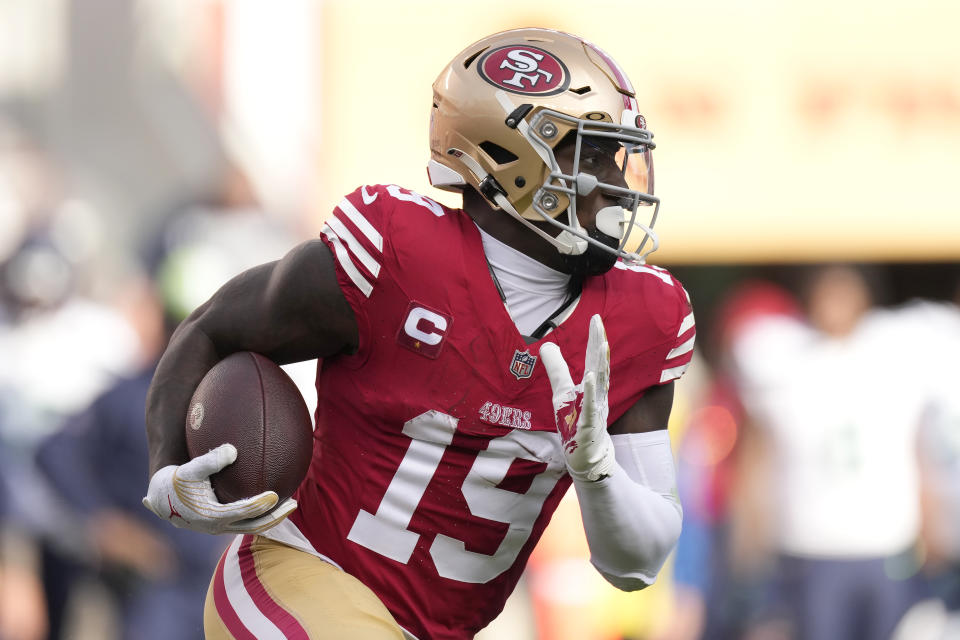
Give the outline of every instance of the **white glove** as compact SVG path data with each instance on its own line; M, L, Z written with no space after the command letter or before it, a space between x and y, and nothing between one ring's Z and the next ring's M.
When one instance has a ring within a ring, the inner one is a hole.
M609 377L610 373L609 347L600 315L595 315L591 318L585 359L584 378L580 384L574 385L568 366L556 344L547 343L542 346L539 353L548 375L553 393L553 403L556 425L562 441L567 466L571 476L579 480L595 481L612 474L615 463L615 456L612 441L607 431Z
M256 534L267 530L287 517L297 506L296 500L288 499L268 513L278 503L278 495L272 491L267 491L255 496L226 504L221 504L214 493L209 477L236 461L237 450L232 444L224 444L182 465L169 465L158 470L151 479L147 496L143 498L143 505L160 518L170 520L175 526L211 534L232 533Z

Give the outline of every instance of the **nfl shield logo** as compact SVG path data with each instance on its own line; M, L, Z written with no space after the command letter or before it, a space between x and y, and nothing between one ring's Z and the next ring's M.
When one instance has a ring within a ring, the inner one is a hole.
M537 360L537 357L530 354L528 350L521 352L519 349L515 351L510 367L510 372L518 379L530 378Z

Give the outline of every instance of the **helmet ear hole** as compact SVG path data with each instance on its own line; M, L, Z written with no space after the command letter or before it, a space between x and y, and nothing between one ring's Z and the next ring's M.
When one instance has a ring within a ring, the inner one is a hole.
M510 163L517 160L518 156L510 151L490 141L484 141L478 145L496 164L501 165Z

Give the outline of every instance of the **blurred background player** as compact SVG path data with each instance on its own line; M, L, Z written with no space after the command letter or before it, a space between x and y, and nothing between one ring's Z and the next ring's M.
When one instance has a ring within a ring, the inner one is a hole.
M142 510L140 481L148 470L147 440L142 426L147 391L161 353L177 324L215 290L223 280L253 264L279 256L291 242L289 230L265 216L242 174L229 165L222 180L201 198L179 203L149 249L147 264L156 275L129 284L124 315L140 346L135 371L114 381L87 406L69 416L37 448L38 467L58 500L58 508L76 524L67 536L50 531L41 547L51 638L71 634L70 605L89 582L104 586L109 604L117 613L116 629L121 638L202 638L202 611L196 604L203 598L213 568L227 541L165 526ZM302 383L302 370L292 372Z
M73 558L52 544L45 549L45 571L53 637L59 637L67 618L67 607L74 590L90 573L107 588L119 615L118 628L121 638L202 638L202 613L195 604L203 597L210 574L227 541L165 526L142 511L139 480L147 471L147 443L143 429L146 395L160 353L174 327L174 317L163 313L157 292L145 283L137 301L138 327L147 360L139 373L118 380L38 447L38 459L40 468L78 524L71 534L87 543L89 552Z
M928 400L924 364L934 353L917 344L916 326L901 312L874 308L874 296L864 271L840 265L810 269L804 290L805 320L789 315L764 315L741 327L731 341L731 352L738 388L753 425L766 445L752 449L768 456L767 476L761 485L769 488L769 530L777 560L775 584L777 597L772 614L788 639L888 639L899 619L923 593L913 553L921 528L916 438Z
M696 370L699 385L690 396L691 406L684 416L678 452L678 486L684 509L684 525L674 558L672 601L673 614L651 638L662 640L764 638L761 616L769 604L769 580L775 569L771 566L770 536L772 497L766 487L773 462L763 452L764 440L747 436L751 429L730 365L728 353L732 341L743 328L767 316L800 318L799 303L786 287L767 280L749 278L724 291L703 342L709 349L709 360L703 356Z

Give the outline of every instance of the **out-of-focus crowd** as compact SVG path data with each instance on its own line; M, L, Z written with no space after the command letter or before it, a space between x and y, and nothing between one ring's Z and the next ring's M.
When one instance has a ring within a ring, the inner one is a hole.
M255 264L278 258L297 240L278 219L264 214L241 172L226 163L210 188L194 198L178 200L161 218L161 223L137 245L117 243L102 213L69 192L69 171L12 120L0 118L0 395L0 640L37 640L43 638L202 638L202 602L211 573L226 540L171 527L141 507L148 470L143 418L146 393L156 361L177 323L232 275Z

